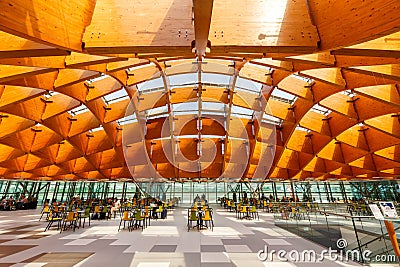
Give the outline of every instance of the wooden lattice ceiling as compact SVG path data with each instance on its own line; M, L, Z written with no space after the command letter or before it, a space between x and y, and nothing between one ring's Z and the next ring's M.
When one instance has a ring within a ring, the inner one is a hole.
M310 0L253 0L249 1L173 0L146 1L142 0L47 0L9 0L0 2L0 177L4 179L95 180L119 180L161 177L174 180L197 179L223 180L227 178L253 179L371 179L375 178L396 179L400 174L400 97L399 90L400 68L400 2L396 0L342 1ZM226 87L198 82L207 73L229 75L231 80ZM168 78L189 73L197 74L196 86L182 84L171 88ZM198 102L198 111L191 113L171 113L175 106L189 100ZM257 92L236 89L238 79L246 79L262 84L261 90ZM202 103L221 103L225 112L203 116ZM211 136L201 149L217 151L213 159L199 159L198 144L206 136ZM142 91L140 87L145 81L162 80L163 89ZM272 145L262 136L273 128L275 138ZM232 111L236 108L249 110L252 116L239 116ZM155 109L163 107L168 111L162 116L149 116ZM117 92L127 96L117 101L106 100ZM125 124L120 123L129 115L136 118ZM171 157L165 155L165 145L170 149ZM123 141L123 134L128 132L127 143ZM126 154L134 156L126 164Z

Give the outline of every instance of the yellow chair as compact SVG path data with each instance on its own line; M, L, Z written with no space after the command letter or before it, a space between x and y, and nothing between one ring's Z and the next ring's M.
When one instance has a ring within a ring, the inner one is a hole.
M210 227L213 232L214 222L213 224L212 214L210 210L211 209L207 209L206 211L205 209L205 213L203 218L202 219L206 224L207 222L209 229Z
M241 219L247 215L247 206L241 206L240 210L239 211L239 219Z
M259 219L259 216L256 206L252 206L250 212L250 213L252 217L252 218L256 219L255 218Z
M69 211L66 218L64 218L63 223L63 227L61 227L60 234L63 230L65 231L68 227L73 228L73 231L75 231L75 229L77 226L76 221L77 223L77 214L75 212ZM66 224L69 223L68 225Z
M57 230L61 228L62 222L62 217L52 211L49 212L49 217L47 218L48 224L45 229L44 232L48 230L52 225L55 222L57 222Z
M120 228L123 220L124 224L124 228L122 229L125 229L125 223L128 222L128 228L129 232L130 230L131 225L130 225L133 219L132 217L129 217L129 211L124 211L123 216L121 219L119 226L118 231L120 231Z
M45 213L46 215L46 220L48 219L50 212L50 207L47 205L46 204L43 208L41 216L39 220L39 222L42 218Z

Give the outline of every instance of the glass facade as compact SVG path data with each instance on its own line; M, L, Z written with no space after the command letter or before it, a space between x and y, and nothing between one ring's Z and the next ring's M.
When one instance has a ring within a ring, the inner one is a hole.
M341 202L363 198L374 200L399 200L400 195L398 182L392 181L372 181L342 182L338 181L282 182L249 183L209 182L199 183L195 182L175 183L143 183L121 182L86 182L22 181L2 180L0 184L0 193L2 198L12 196L16 198L23 194L37 198L40 205L46 200L68 201L73 195L84 199L97 197L103 199L112 197L121 198L131 198L136 194L144 194L159 198L165 201L174 197L179 198L181 203L191 203L198 194L200 198L204 194L210 203L216 203L221 196L232 198L235 192L238 199L242 198L245 193L249 197L272 197L279 201L284 197L288 199L293 197L303 201L313 201L318 203Z

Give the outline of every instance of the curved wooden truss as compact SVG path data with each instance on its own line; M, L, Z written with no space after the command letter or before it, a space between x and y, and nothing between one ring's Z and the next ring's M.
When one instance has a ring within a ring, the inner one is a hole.
M155 3L139 0L73 0L69 1L11 0L0 2L0 177L5 179L106 180L165 178L179 181L192 180L258 179L397 179L400 174L400 31L400 1L375 0L365 1L350 0L345 2L318 0L299 1L289 0L240 1L160 0ZM201 151L212 151L216 154L210 158ZM184 82L187 77L194 78L191 82Z

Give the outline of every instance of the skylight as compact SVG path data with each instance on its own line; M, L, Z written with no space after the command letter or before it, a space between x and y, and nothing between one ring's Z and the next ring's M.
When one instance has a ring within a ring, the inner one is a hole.
M355 92L351 90L343 90L345 91L341 91L340 93L346 95L350 97L355 97L357 95L356 92Z
M310 132L310 130L299 125L297 125L296 128L296 130L302 130L300 131Z
M271 95L272 99L287 103L292 104L294 103L297 98L296 96L281 90L275 87Z
M117 121L118 125L123 125L135 122L137 121L136 116L136 114L132 114L132 115L127 116L118 120Z
M174 75L168 76L170 85L171 88L180 87L187 85L193 85L197 84L198 80L198 74L196 73L187 73L189 74L184 74Z
M264 114L262 120L262 122L276 125L280 126L282 122L282 119L278 118L275 117L268 114Z
M59 92L53 91L46 91L46 92L43 96L47 98L50 98L51 97L59 94Z
M139 83L137 86L139 92L149 92L154 91L165 90L164 88L164 84L162 78L160 78L162 77L146 81L142 83Z
M103 126L99 125L101 126L94 128L89 131L93 133L94 132L95 132L99 131L104 130Z
M318 113L325 115L325 116L330 114L331 112L331 110L319 105L320 104L316 104L310 109Z
M310 78L302 76L298 74L292 74L292 78L293 77L308 83L310 84L314 82L314 80Z
M173 104L172 107L174 112L191 112L196 111L197 113L198 107L198 102L196 101L192 102L186 102L177 104Z
M262 88L262 84L246 79L239 77L238 76L236 83L236 89L250 91L258 93L260 92Z
M83 104L73 109L68 111L69 114L73 116L84 113L90 110Z
M250 109L245 108L234 105L233 104L231 111L232 115L234 115L240 117L244 117L248 118L253 116L254 111Z
M97 77L87 80L88 83L91 83L102 80L106 78L111 77L107 75L102 73L99 77Z
M123 87L122 89L112 93L104 96L103 98L105 102L107 105L118 102L124 100L129 99L129 97L125 89Z
M220 112L224 112L225 110L226 105L224 103L214 102L202 102L202 111L211 111Z
M208 84L219 85L223 87L225 87L230 84L230 82L231 76L219 74L209 73L202 73L202 83Z

